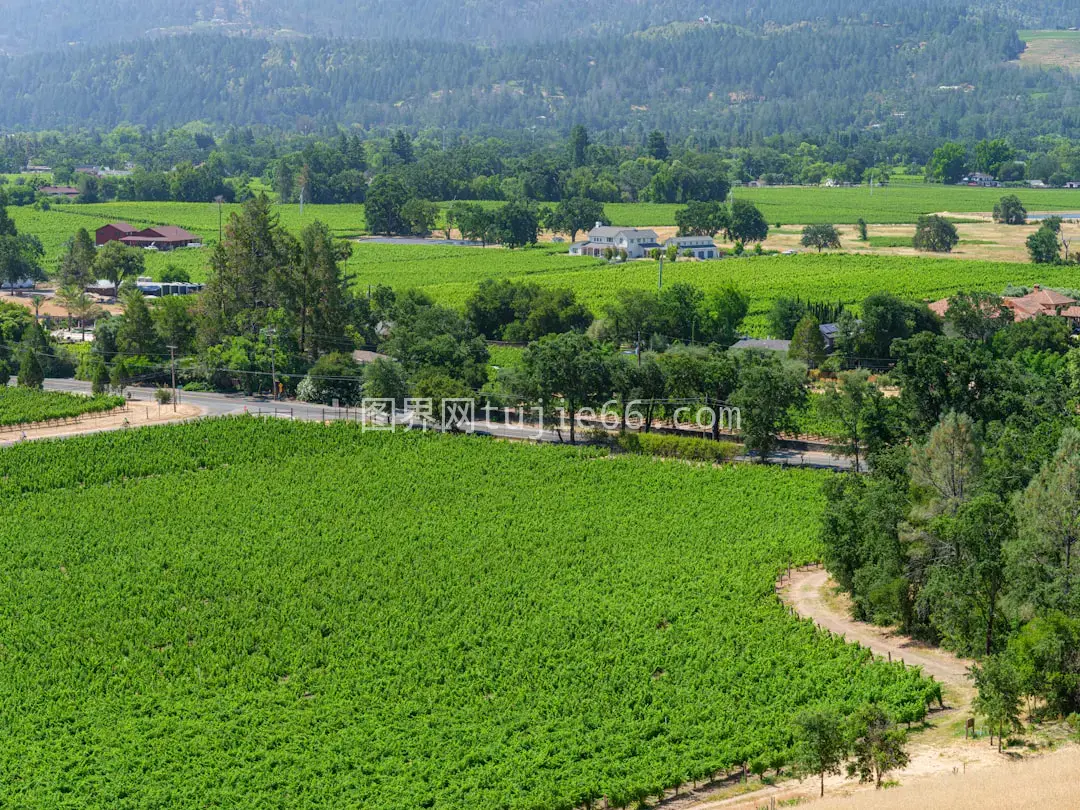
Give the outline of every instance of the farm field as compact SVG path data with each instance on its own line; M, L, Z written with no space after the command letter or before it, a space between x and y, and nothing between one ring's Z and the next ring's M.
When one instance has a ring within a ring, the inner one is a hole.
M1019 38L1025 43L1026 47L1019 60L1022 65L1036 67L1051 67L1080 70L1080 31L1056 30L1018 31Z
M708 290L734 285L751 296L751 312L747 327L752 334L764 334L764 317L777 297L786 296L856 305L873 292L886 290L912 300L934 300L964 289L1003 291L1006 286L1035 284L1071 288L1077 285L1076 273L1067 267L1043 267L1027 264L897 256L804 253L796 256L736 257L712 262L681 262L664 265L664 283L687 282ZM594 311L600 314L619 288L655 289L658 282L656 263L646 261L609 265L600 260L564 256L543 248L515 252L499 249L443 248L437 263L431 259L434 248L361 244L349 264L360 287L382 283L400 288L419 286L445 305L462 307L481 277L507 278L574 290Z
M902 666L870 661L868 653L792 618L772 594L778 570L816 557L822 474L760 467L693 467L628 456L601 461L596 451L497 443L478 438L360 432L353 424L330 427L243 418L19 446L0 451L0 494L9 515L0 525L0 581L3 587L0 716L6 734L0 757L7 801L15 806L434 807L570 808L606 794L618 808L668 787L753 760L782 761L792 715L803 706L851 707L874 698L905 719L917 719L935 688Z
M27 388L1 387L0 392L0 426L20 425L74 417L89 413L100 413L118 408L124 405L123 397L107 396L89 397L59 392L41 391Z
M852 225L839 226L846 256L808 256L671 265L665 269L665 281L687 280L707 288L733 283L755 296L755 313L760 314L777 295L797 295L854 303L880 288L919 298L935 298L984 280L995 291L1010 283L1044 283L1075 288L1077 282L1060 269L1038 270L1027 263L1025 239L1037 226L1008 227L981 220L959 224L961 243L948 259L926 258L910 247L911 225L870 225L870 243L857 242ZM422 287L447 304L461 306L480 279L506 277L574 288L590 306L602 307L620 286L654 286L655 266L648 262L609 266L598 260L565 256L566 246L547 243L524 251L385 244L360 242L347 266L360 288L381 283L399 288ZM125 220L136 224L177 224L202 236L207 247L162 253L146 252L147 273L157 278L169 267L185 268L194 281L204 281L217 231L217 206L175 203L108 203L96 205L62 205L45 212L22 207L8 209L21 231L36 234L46 247L46 269L53 269L66 241L79 226L92 231L109 221ZM319 218L345 239L357 236L363 227L363 206L306 206L302 219L297 206L276 206L283 223L294 232ZM663 239L675 233L674 227L656 224L675 213L676 206L624 206L613 209L630 220L643 210L642 224L651 223ZM779 251L799 249L801 230L795 224L773 230L764 247ZM806 189L746 189L758 194L796 194ZM819 189L814 194L862 193L860 189ZM1080 226L1068 223L1065 228L1080 236ZM1032 192L1038 194L1071 195L1075 192ZM964 193L1001 190L959 189ZM224 206L225 217L238 206ZM935 192L943 187L922 186Z
M731 197L750 200L758 206L771 225L812 224L816 223L855 224L860 217L872 224L914 224L921 214L946 212L960 219L966 214L989 213L1003 195L1016 193L1031 212L1080 213L1080 191L1056 189L1027 189L977 188L916 183L892 185L872 190L867 186L845 188L797 187L733 188ZM640 227L675 225L675 213L682 205L608 204L605 209L613 224Z
M211 247L218 239L218 207L213 204L142 202L56 205L48 211L37 211L28 207L11 207L9 212L20 230L38 236L46 250L45 268L51 271L69 238L80 228L86 228L92 235L97 228L112 221L126 221L134 225L148 226L166 224L179 226L203 237L205 248L166 252L146 251L145 257L148 274L156 278L170 266L186 269L195 282L205 281ZM324 222L341 238L351 238L360 234L364 228L363 206L306 205L301 218L298 205L280 205L274 207L285 227L296 234L306 225L317 220ZM222 217L225 222L231 213L240 210L240 205L222 205Z

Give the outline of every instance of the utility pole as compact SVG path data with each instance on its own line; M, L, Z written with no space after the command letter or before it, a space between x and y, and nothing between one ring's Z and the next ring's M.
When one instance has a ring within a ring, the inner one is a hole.
M219 245L223 240L223 230L222 207L224 200L223 196L219 195L215 197L215 202L217 203L219 218Z
M176 382L176 370L175 351L177 346L173 345L169 345L171 365L172 389L172 400L174 414L177 410L177 400L178 394Z
M662 290L663 276L664 257L662 254L659 258L658 290Z
M271 366L272 370L272 394L275 401L278 399L278 387L276 375L276 364L274 344L274 339L276 332L275 328L271 327L266 330L269 338Z

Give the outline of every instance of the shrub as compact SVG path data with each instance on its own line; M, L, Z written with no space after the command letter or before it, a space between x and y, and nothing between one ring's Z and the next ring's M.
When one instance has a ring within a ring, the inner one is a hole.
M339 406L350 407L359 404L362 399L362 370L349 354L341 353L333 353L324 356L315 363L297 387L296 396L301 401L326 405L332 405L336 399Z
M667 434L626 433L618 438L617 445L624 452L711 463L726 463L742 453L741 446L733 442L719 442L692 437L684 437Z

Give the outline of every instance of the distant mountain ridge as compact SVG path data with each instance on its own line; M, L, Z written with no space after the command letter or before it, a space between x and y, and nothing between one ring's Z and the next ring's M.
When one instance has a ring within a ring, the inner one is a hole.
M639 134L653 128L736 139L785 133L819 136L880 130L930 139L1080 134L1080 88L1069 74L1020 68L1014 63L1023 48L1008 0L979 0L1003 7L995 11L974 11L970 5L932 0L884 0L871 8L851 0L762 0L749 8L698 0L595 0L587 17L570 0L466 0L460 7L443 0L414 0L407 4L376 0L311 0L301 12L278 0L179 0L155 17L160 0L144 0L120 29L156 22L155 32L184 31L188 35L143 37L91 46L62 46L0 59L0 129L39 129L114 125L176 126L198 120L217 125L263 125L292 129L338 124L375 128L406 126L468 131L567 130L575 123ZM338 24L333 38L316 36L310 19L319 8ZM80 0L85 6L116 8L129 0ZM467 22L479 41L454 41ZM531 30L529 21L540 17L553 23L543 31ZM400 35L351 37L388 28ZM561 38L539 43L528 38L545 32ZM38 5L39 0L22 0L15 9ZM522 14L513 25L504 21L510 13ZM399 19L412 10L413 26Z
M68 47L70 43L93 46L135 39L163 30L214 30L264 33L286 31L314 37L442 41L489 44L576 39L600 33L619 34L673 22L692 22L702 17L755 28L769 24L786 25L803 21L821 21L827 24L849 19L891 21L900 13L947 13L950 8L992 11L1028 27L1066 27L1080 24L1080 5L1071 0L952 0L943 3L882 1L871 4L849 0L758 0L750 4L721 0L590 0L586 5L574 0L296 0L0 0L5 24L0 32L0 51L14 54Z

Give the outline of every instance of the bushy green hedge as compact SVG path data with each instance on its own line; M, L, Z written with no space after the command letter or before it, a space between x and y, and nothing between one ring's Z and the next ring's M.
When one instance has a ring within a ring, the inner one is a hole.
M623 452L713 463L723 463L731 460L742 452L741 446L733 442L715 441L691 437L684 437L667 434L625 433L617 439L617 445Z

